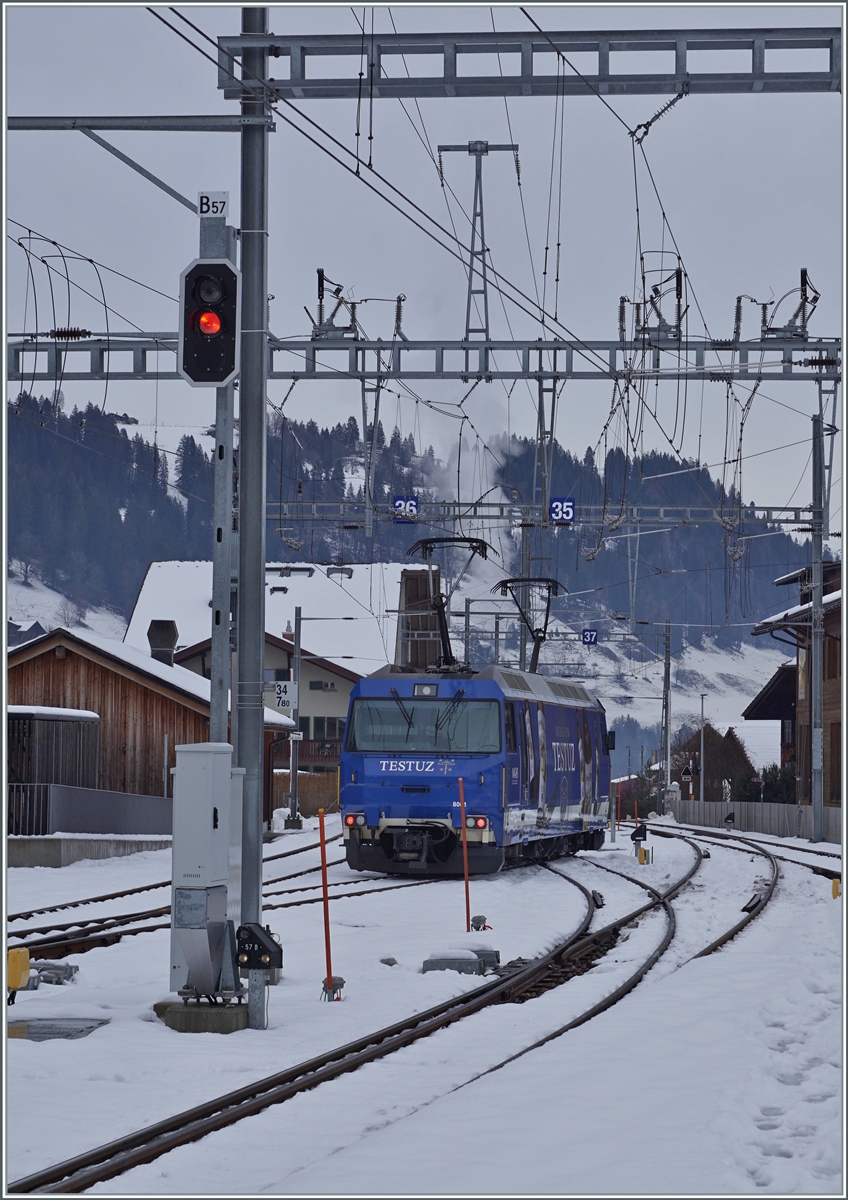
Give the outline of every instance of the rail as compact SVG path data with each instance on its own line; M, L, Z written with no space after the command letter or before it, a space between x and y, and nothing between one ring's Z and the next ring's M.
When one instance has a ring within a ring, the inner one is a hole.
M551 974L557 975L569 960L604 951L604 943L623 926L654 907L663 906L669 911L668 899L694 875L701 862L701 853L695 846L695 861L686 873L661 897L657 892L650 901L593 934L585 935L596 909L590 892L575 880L560 876L583 892L587 911L575 933L548 953L480 987L346 1045L117 1140L9 1184L8 1193L45 1192L79 1192L221 1128L392 1053L494 1003L519 999L528 989ZM600 1012L631 991L664 950L673 934L673 912L669 932L661 945L629 980L572 1025Z

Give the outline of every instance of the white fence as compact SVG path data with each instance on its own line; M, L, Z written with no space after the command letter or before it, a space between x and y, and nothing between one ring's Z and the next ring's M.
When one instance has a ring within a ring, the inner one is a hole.
M733 828L739 832L757 832L776 836L809 839L812 835L812 805L802 805L747 802L728 804L724 802L677 800L666 801L666 811L672 813L679 823L711 827L724 828L724 818L731 811L735 817ZM841 807L824 806L824 841L841 843Z

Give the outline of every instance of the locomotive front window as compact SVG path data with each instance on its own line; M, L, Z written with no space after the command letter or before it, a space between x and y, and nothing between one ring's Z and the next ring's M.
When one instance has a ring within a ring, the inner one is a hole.
M498 701L492 700L467 700L463 699L427 700L416 697L401 700L360 698L354 701L347 731L346 750L357 752L476 753L497 753L500 749L500 714Z

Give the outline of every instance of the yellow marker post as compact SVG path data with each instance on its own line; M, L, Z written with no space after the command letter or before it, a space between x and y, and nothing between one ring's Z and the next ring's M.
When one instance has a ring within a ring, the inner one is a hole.
M638 860L640 865L644 865L646 860L645 851L644 847L640 845L638 853Z
M832 880L832 898L836 899L841 897L841 879L836 878Z
M30 974L30 959L29 950L25 948L14 948L8 950L7 959L7 983L8 989L7 1004L14 1004L17 990L25 986L28 982Z

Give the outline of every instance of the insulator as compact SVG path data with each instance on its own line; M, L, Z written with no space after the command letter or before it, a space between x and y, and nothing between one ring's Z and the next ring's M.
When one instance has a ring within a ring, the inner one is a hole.
M741 295L736 297L736 303L734 323L734 334L733 341L738 342L741 335L742 307L742 301L743 297Z
M403 304L406 298L404 294L399 294L396 299L395 322L394 334L396 336L400 334L402 326Z
M521 186L521 172L520 161L517 151L514 156L517 179L518 186Z
M356 331L357 325L357 320L356 316L357 302L353 301L350 305L350 323L352 328Z
M324 270L320 268L317 270L318 280L318 318L317 323L319 326L324 324Z
M627 302L627 297L621 295L619 303L619 309L618 318L620 339L623 343L626 339L626 311L625 306Z
M58 328L50 331L50 337L56 340L67 341L84 339L91 336L91 331L75 327L69 328Z
M676 297L678 300L682 300L683 289L682 285L683 275L682 267L676 268L675 277Z
M444 178L443 159L441 151L440 150L438 158L438 170L440 181L441 187L444 188L445 184Z
M641 304L637 302L634 306L635 310L635 327L638 332L641 325Z

